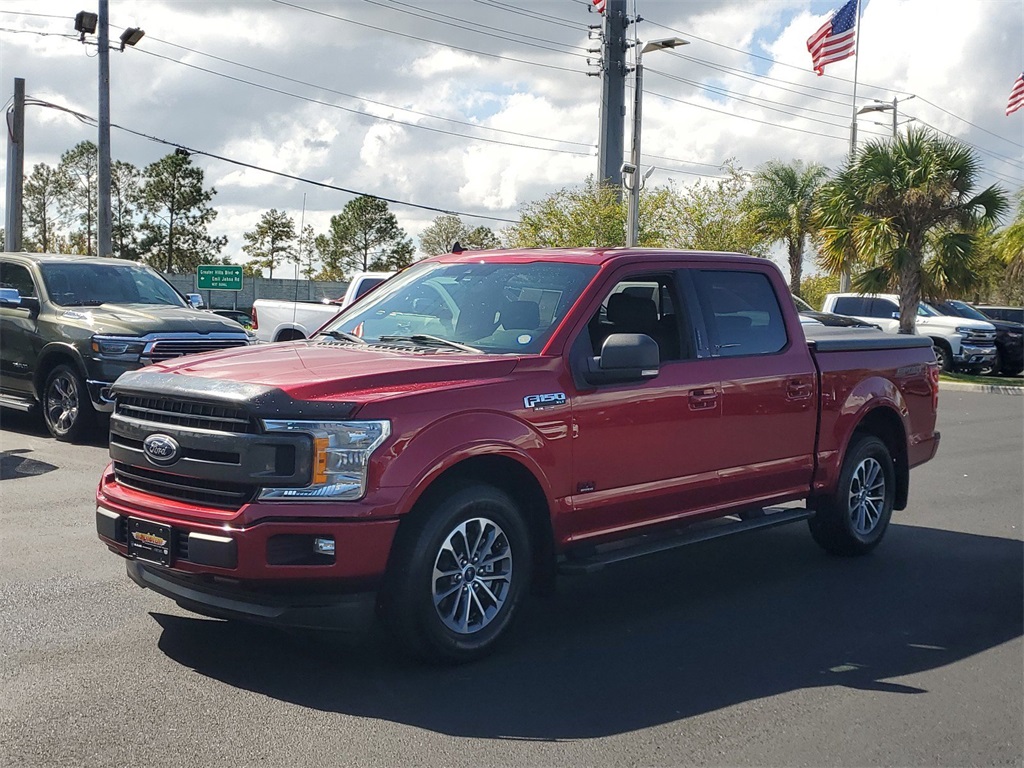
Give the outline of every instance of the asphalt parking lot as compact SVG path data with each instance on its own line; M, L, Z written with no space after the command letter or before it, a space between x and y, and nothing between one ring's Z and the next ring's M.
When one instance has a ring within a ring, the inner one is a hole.
M92 495L107 452L102 440L82 447L55 443L22 414L2 413L0 439L0 766L412 765L479 766L776 765L780 766L1021 765L1024 755L1024 397L943 390L939 401L942 442L938 458L912 472L910 508L898 514L882 547L864 559L826 557L801 524L709 543L613 567L592 576L562 579L554 596L533 599L512 643L484 662L452 669L423 667L396 658L375 635L353 642L250 627L193 616L126 581L123 563L96 540Z

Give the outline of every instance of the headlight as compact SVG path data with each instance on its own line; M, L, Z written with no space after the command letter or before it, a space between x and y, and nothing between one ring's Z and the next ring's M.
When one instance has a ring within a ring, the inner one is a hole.
M978 329L967 327L956 327L956 333L962 336L966 337L978 332Z
M1014 340L1021 339L1023 334L1021 332L1017 332L1009 331L1007 334L1007 338Z
M390 434L390 423L386 421L315 422L311 421L265 420L264 427L269 431L287 431L309 433L313 441L312 481L309 486L301 488L266 488L261 491L259 499L294 500L356 500L365 495L367 470L370 457Z
M138 361L145 347L145 342L137 338L131 337L125 337L94 335L91 340L91 348L94 353L105 359L128 361Z

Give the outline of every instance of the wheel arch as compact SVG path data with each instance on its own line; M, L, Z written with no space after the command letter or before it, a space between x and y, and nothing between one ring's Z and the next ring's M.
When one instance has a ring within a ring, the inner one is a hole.
M42 402L47 379L55 367L62 364L71 364L84 379L88 378L87 369L77 350L73 346L61 344L52 344L43 348L40 354L38 363L33 378L33 386L38 400Z
M901 510L907 507L909 492L909 467L907 445L907 433L902 419L895 409L885 405L880 405L864 414L854 429L844 451L844 462L845 454L858 435L870 435L878 438L885 444L893 460L896 483L894 502L894 509Z
M479 483L497 488L510 496L522 512L530 535L534 553L534 586L545 587L553 581L555 573L554 538L549 503L541 482L527 466L517 459L503 453L483 453L462 458L431 479L416 498L408 512L402 516L400 526L408 526L420 515L427 514L432 505L440 499L460 488ZM392 546L392 557L396 549Z

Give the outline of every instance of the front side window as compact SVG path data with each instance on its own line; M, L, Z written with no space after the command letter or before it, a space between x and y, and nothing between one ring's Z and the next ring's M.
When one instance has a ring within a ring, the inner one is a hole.
M181 297L165 280L147 267L128 262L123 264L81 262L52 263L42 264L40 268L47 293L53 303L63 307L82 306L98 306L106 303L121 304L146 304L186 306Z
M788 342L784 319L776 294L767 275L760 272L729 271L696 271L695 277L705 319L715 356L727 357L768 354L781 351Z
M585 264L537 261L508 263L483 262L454 264L437 262L415 265L383 284L350 309L345 311L323 329L322 335L357 337L368 343L462 347L488 353L538 353L595 274L598 268Z
M598 310L589 321L587 328L594 357L600 355L603 342L613 333L645 334L655 340L659 347L659 354L662 362L692 357L693 345L688 342L688 335L681 332L679 320L680 305L672 274L666 273L631 277L620 281L608 292Z
M21 297L33 297L37 295L31 275L27 268L23 265L5 261L0 263L0 287L17 289Z
M892 319L898 314L899 308L897 304L887 299L874 299L872 302L870 316L875 318Z

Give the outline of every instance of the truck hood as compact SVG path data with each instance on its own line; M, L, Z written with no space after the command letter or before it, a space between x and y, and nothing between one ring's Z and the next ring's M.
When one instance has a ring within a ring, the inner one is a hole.
M925 325L953 331L957 328L969 328L974 330L992 332L994 328L993 324L989 322L951 316L941 315L943 316L920 316L915 319L918 326Z
M516 365L517 357L415 349L410 350L309 341L267 344L182 358L150 366L145 371L208 380L196 386L207 389L218 382L258 385L283 391L294 400L371 399L438 386L463 384L468 381L479 382L509 375ZM180 381L177 386L189 386Z
M69 307L58 313L58 317L66 321L88 325L94 333L131 336L141 336L151 333L244 333L244 329L236 323L209 312L189 308L155 304L113 304L109 303L94 307Z

